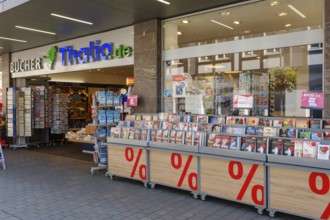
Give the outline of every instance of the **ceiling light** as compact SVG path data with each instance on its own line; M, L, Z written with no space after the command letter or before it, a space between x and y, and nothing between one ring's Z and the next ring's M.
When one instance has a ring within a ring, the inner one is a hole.
M177 33L178 35L182 35L182 32L178 31Z
M292 25L290 24L285 24L285 27L290 27Z
M191 21L188 20L182 20L182 23L187 24Z
M212 22L220 25L229 29L233 30L235 28L233 28L229 26L214 20L209 20Z
M159 2L169 5L171 3L164 0L156 0Z
M56 33L52 32L45 31L31 28L20 26L14 26L17 28L27 30L38 32L52 35L56 35Z
M86 24L91 25L92 25L94 24L90 22L77 19L65 16L53 13L50 14L53 16L60 17L61 18L70 20Z
M279 1L274 1L270 3L270 6L274 6L279 5Z
M3 47L0 47L0 49L3 49Z
M16 39L12 38L2 37L0 37L0 39L7 40L15 41L20 42L26 43L28 41L24 40Z
M303 18L306 18L306 16L301 12L293 6L292 5L288 5L289 8Z
M238 21L234 21L233 23L237 25L238 25L242 22Z
M280 12L282 13L278 13L278 16L283 17L281 16L286 16L288 14L285 12Z
M222 16L226 16L232 14L228 11L224 11L219 14Z
M251 31L249 30L245 30L244 33L247 34L251 33Z

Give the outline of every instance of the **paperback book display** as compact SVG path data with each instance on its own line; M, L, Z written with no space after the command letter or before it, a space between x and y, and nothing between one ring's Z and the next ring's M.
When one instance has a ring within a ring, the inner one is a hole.
M54 134L59 134L66 133L68 129L68 95L63 93L53 93L52 96L52 120L51 133Z
M48 128L49 126L49 103L48 96L49 98L48 90L44 87L35 87L33 93L34 91L34 127L37 128Z
M24 94L24 108L23 106L19 106L19 107L23 107L24 111L24 135L22 136L28 137L32 136L32 129L33 125L32 120L32 111L33 107L32 103L33 97L32 89L30 88L24 87L26 88L21 88L21 90Z
M14 106L16 105L14 105L16 93L15 88L8 88L7 91L7 119L6 117L7 125L7 136L10 137L15 137L16 135L16 112Z

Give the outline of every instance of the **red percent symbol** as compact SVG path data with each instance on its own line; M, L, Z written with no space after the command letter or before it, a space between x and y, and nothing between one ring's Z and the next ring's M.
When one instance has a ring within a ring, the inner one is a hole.
M309 177L309 186L312 192L319 195L324 195L328 193L330 189L330 180L328 176L324 173L312 172ZM330 201L320 218L321 219L329 219L330 217ZM318 178L320 178L322 182L322 184L320 188L318 188L316 183Z
M241 188L238 194L236 199L241 201L243 198L259 166L260 165L254 164L253 164ZM234 161L230 161L228 168L228 171L231 178L236 180L240 180L243 176L243 170L244 172L243 166L241 162ZM262 206L264 205L264 186L260 185L257 184L252 187L251 194L252 199L255 204ZM261 197L262 198L258 199L258 191L262 192L261 193ZM235 167L237 167L236 172L235 171Z
M186 176L192 160L194 156L190 155L189 155L187 160L181 173L179 180L177 184L178 187L181 187ZM178 169L182 168L182 158L181 154L177 153L172 153L171 156L171 164L174 169ZM188 175L188 184L190 188L191 189L196 191L198 187L197 180L197 173L196 173L193 172Z
M141 149L138 150L138 153L136 159L135 157L133 148L127 147L125 150L125 158L128 162L132 162L134 161L133 169L132 170L130 176L131 177L133 178L135 175L136 170L138 166L141 156L143 150ZM139 166L139 175L142 180L146 180L146 166L147 165L143 164Z

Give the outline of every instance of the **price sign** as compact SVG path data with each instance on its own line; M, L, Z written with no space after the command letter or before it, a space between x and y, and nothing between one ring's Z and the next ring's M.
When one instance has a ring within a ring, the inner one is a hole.
M238 108L249 109L253 108L253 95L242 95L236 94L235 96L234 94L234 99L233 104L234 108Z
M323 93L311 92L302 92L301 95L301 108L318 109L323 109L324 107L324 95Z
M114 145L108 145L108 169L109 173L120 176L125 177L141 180L143 181L147 179L146 164L146 152L144 149L118 146Z
M231 161L214 158L201 157L201 193L208 195L212 195L253 204L260 206L265 206L265 190L264 186L265 178L264 172L265 167L261 165L242 162L233 160Z
M150 178L151 182L172 186L180 188L188 189L193 191L197 191L198 187L197 162L197 157L192 155L188 155L174 152L150 151Z
M130 107L134 107L138 105L138 96L136 95L127 95L127 106Z
M290 169L286 168L270 167L270 208L289 212L296 213L318 219L330 219L330 173L324 173Z

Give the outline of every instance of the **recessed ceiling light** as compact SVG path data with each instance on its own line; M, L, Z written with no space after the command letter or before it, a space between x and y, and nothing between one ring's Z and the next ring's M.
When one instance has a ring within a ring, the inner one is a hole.
M177 33L178 35L182 35L182 32L178 31Z
M30 28L21 26L14 26L17 28L27 30L38 32L52 35L56 35L56 33L52 32L50 32L42 30Z
M215 20L209 20L212 22L227 28L232 30L235 29L231 27L222 23Z
M188 20L182 20L182 23L187 24L191 21Z
M159 2L169 5L171 3L164 0L156 0Z
M74 21L90 25L93 25L93 23L86 21L82 20L69 17L53 13L50 14L53 16L59 17L61 18Z
M28 41L24 40L16 39L12 38L2 37L0 37L0 39L14 41L26 43Z
M270 6L274 6L279 5L280 2L278 1L274 1L270 3Z
M226 16L232 14L228 11L224 11L219 14L222 16Z
M280 12L282 13L278 13L278 16L283 17L281 16L286 16L288 14L285 12Z
M288 5L289 8L303 18L306 18L306 16L296 8L294 6L290 5Z
M238 25L242 22L238 21L234 21L233 23L237 25Z
M251 31L249 30L245 30L244 33L247 34L251 33Z
M285 27L290 27L292 25L290 24L285 24Z

